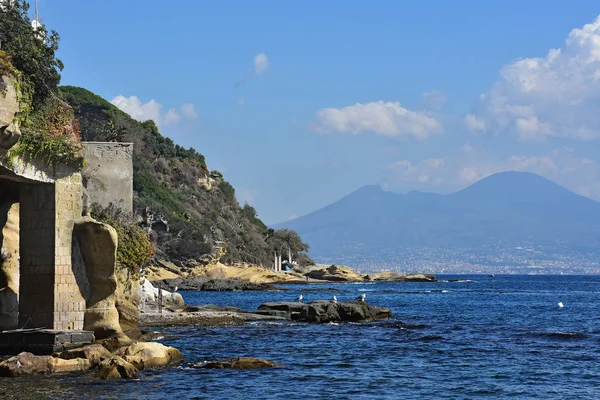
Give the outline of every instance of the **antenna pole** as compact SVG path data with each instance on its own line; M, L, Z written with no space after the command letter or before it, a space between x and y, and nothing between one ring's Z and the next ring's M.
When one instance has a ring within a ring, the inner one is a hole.
M36 21L39 25L39 21L38 6L38 0L36 0L35 3L36 20Z

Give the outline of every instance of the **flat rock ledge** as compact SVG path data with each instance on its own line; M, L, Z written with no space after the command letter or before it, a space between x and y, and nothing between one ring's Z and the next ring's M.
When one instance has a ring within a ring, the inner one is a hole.
M298 302L275 302L265 303L259 306L258 310L265 313L276 316L284 316L291 320L314 323L343 322L365 322L389 319L392 315L392 311L384 307L374 306L370 305L366 302L341 302L325 301L321 300L312 302L307 304Z
M166 279L152 282L155 286L160 283L165 290L174 291L176 287L179 290L215 291L273 291L284 290L273 285L265 283L257 283L249 282L237 279L212 279L200 277L184 277L180 278Z

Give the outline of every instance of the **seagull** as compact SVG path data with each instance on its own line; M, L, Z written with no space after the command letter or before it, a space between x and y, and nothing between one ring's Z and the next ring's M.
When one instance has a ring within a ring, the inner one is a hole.
M303 298L303 295L301 295L296 299L297 300L295 301L302 302Z
M332 298L333 303L337 303L337 297L334 295Z
M565 305L561 302L558 302L558 306L559 308L563 308L564 306Z
M175 286L173 292L177 292L178 288L178 286Z
M359 295L356 299L361 302L364 302L366 297L366 294L362 293L364 294Z

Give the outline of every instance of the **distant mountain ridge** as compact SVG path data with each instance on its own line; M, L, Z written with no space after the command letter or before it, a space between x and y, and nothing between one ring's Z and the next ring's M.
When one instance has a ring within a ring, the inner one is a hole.
M417 192L402 194L387 192L376 186L364 186L336 202L304 216L273 226L294 229L310 244L312 257L329 259L351 252L362 255L397 249L423 248L442 249L471 248L479 246L518 246L524 244L550 246L559 245L563 248L600 249L600 203L572 192L545 178L535 174L523 172L503 172L489 176L460 191L446 195Z

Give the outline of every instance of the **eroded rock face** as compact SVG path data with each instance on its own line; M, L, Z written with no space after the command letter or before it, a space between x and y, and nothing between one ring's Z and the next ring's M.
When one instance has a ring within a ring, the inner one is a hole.
M4 200L0 199L0 331L14 329L18 328L18 304L19 282L19 204L12 202L15 200L4 197ZM0 187L0 190L4 191L5 187Z
M117 355L121 357L126 361L130 363L140 370L147 369L155 369L166 368L180 363L184 358L182 354L178 349L155 342L138 342L117 351Z
M114 356L104 361L99 364L97 369L99 377L104 380L121 379L134 379L138 377L138 371L133 365L126 361L122 358L118 356Z
M20 110L17 93L14 83L14 78L10 76L0 76L0 149L9 149L15 145L18 141L20 136L20 132L18 124L15 120L15 116Z
M63 373L83 371L90 369L90 362L86 359L78 358L67 360L50 356L36 356L31 353L23 352L16 356L10 358L0 364L0 376L5 377L13 377L25 375L32 375L56 373Z
M248 357L242 357L240 358L230 358L219 360L210 361L193 365L193 368L204 369L230 369L245 370L250 369L273 368L273 367L280 368L285 367L282 364L258 358Z
M119 317L119 323L124 333L132 339L139 339L142 334L139 328L139 308L142 291L139 278L134 278L129 270L122 268L117 268L116 275L117 280L116 301L116 306Z
M123 334L119 321L119 314L115 305L117 284L115 275L116 261L116 255L118 240L117 232L110 225L99 222L90 217L83 217L75 222L74 233L79 243L80 252L84 262L90 286L90 293L86 301L86 309L84 317L84 329L93 331L96 338L101 339L117 334Z

